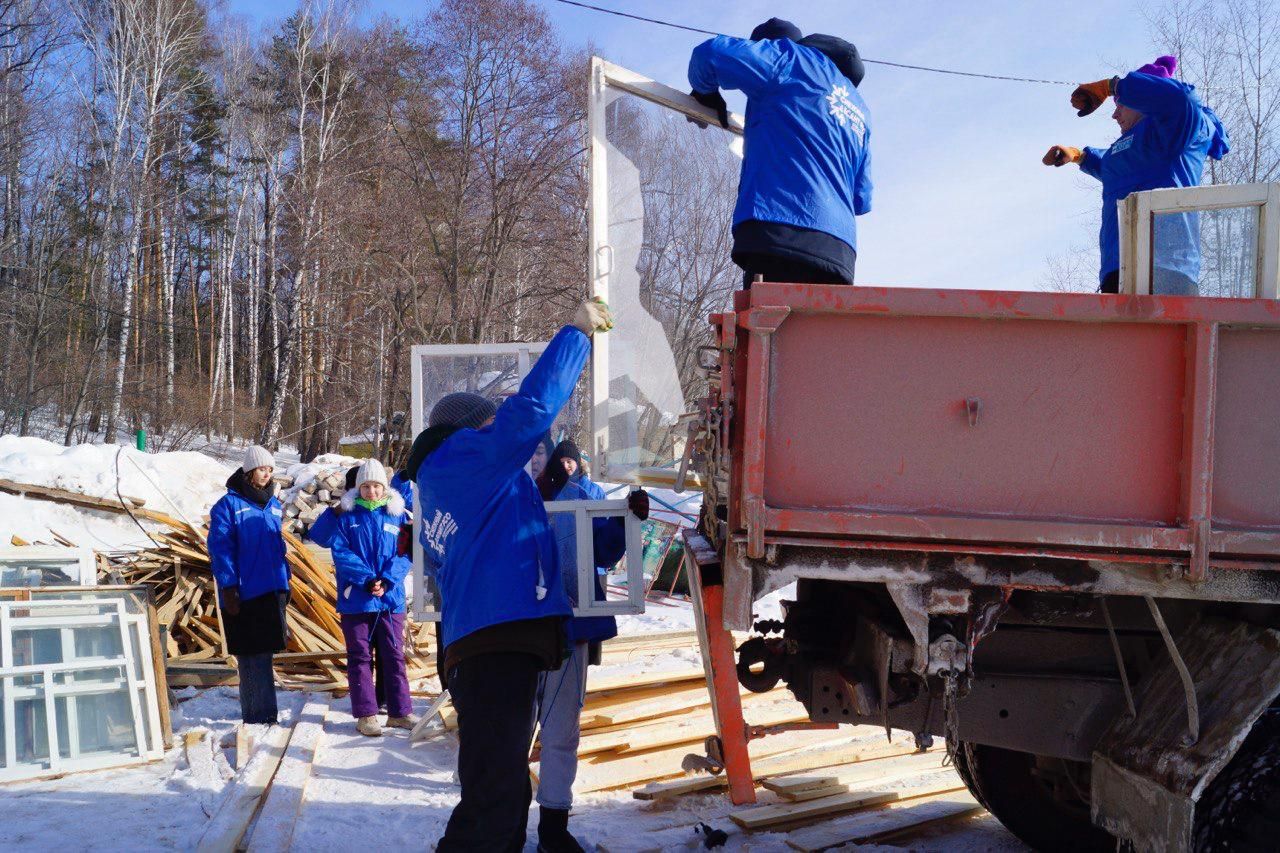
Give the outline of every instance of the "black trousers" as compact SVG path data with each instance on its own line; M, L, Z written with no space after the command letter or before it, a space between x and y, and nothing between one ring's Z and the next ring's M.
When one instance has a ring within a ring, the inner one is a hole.
M796 283L835 284L853 284L834 273L800 261L765 255L749 255L741 258L738 262L744 271L743 288L749 290L756 275L761 275L764 281Z
M534 655L517 653L490 653L464 659L453 668L448 677L449 691L458 716L460 746L458 764L462 795L449 820L446 831L437 848L440 853L452 851L520 851L524 848L532 791L528 762L536 717L536 693L541 663Z

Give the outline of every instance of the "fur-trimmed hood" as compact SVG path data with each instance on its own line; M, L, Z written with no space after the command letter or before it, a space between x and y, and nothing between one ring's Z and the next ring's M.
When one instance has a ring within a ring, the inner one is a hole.
M389 516L398 519L404 516L406 508L404 500L396 490L387 490L387 503L384 508ZM350 512L356 507L355 502L359 495L357 490L352 489L345 492L340 502L340 507L343 512Z

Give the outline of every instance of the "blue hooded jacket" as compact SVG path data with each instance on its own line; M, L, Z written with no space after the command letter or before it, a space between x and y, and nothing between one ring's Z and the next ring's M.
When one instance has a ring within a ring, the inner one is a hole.
M590 352L590 339L576 328L566 327L558 332L520 385L520 390L499 407L492 424L480 430L462 428L445 439L422 463L416 476L421 516L416 522L427 568L431 568L441 591L443 638L446 646L480 629L505 622L571 614L571 607L562 585L554 539L538 489L524 468L536 447L571 396Z
M694 91L708 93L720 88L741 90L748 98L744 131L744 156L733 226L751 219L822 231L857 249L855 216L871 211L872 187L870 176L870 111L854 84L819 50L785 39L753 41L718 35L694 48L687 70Z
M1133 71L1116 82L1114 97L1121 104L1142 113L1144 117L1106 149L1087 147L1079 164L1082 171L1102 181L1103 200L1100 235L1100 281L1120 267L1117 202L1135 191L1200 185L1206 157L1220 159L1230 151L1228 135L1214 111L1200 102L1192 86L1174 79ZM1174 270L1197 282L1200 274L1199 217L1194 213L1157 216L1153 240L1153 261L1157 267Z
M551 524L554 532L564 588L572 604L577 605L577 552L576 521L572 513L551 513ZM624 520L618 517L592 518L594 562L599 569L614 566L625 554L626 548ZM593 642L607 640L617 635L617 622L613 616L576 616L569 620L566 631L569 642ZM570 479L556 496L556 501L603 500L603 493L599 486L584 477L579 480ZM604 600L604 590L599 573L596 575L596 601Z
M328 507L316 519L306 533L306 539L313 542L322 547L327 548L332 548L332 540L335 533L339 514L333 507Z
M391 490L399 493L404 503L404 508L406 512L412 513L413 509L413 486L412 482L401 477L401 473L398 470L393 476L390 483Z
M289 590L289 574L282 531L283 507L273 495L264 507L255 504L234 491L229 491L211 509L207 544L213 573L220 589L238 587L241 600L253 599L264 594Z
M404 499L395 491L389 491L387 504L372 511L356 503L356 491L351 489L342 498L342 512L337 515L330 546L332 552L337 579L337 608L340 613L351 614L383 611L397 613L405 610L405 579L411 567L409 559L398 554L398 542L401 525L405 519ZM381 579L386 592L380 598L366 591L366 584L373 579Z

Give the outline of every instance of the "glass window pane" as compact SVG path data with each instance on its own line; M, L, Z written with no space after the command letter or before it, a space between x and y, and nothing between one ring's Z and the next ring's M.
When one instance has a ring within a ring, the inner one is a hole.
M1154 218L1152 240L1152 293L1164 295L1195 295L1213 297L1251 298L1255 296L1257 265L1259 207L1250 206L1186 213L1157 214Z
M127 686L118 667L68 673L60 673L55 676L55 683L66 692L75 694L57 699L60 731L67 730L73 725L77 735L77 754L62 750L63 756L75 758L105 753L136 753L134 719Z
M606 93L605 124L608 201L608 298L617 326L606 337L609 384L607 408L608 428L607 478L612 481L630 479L639 467L674 467L678 460L675 423L702 391L697 366L698 347L714 343L707 314L727 308L742 275L731 259L731 225L740 168L739 139L715 126L703 129L673 111L617 90Z

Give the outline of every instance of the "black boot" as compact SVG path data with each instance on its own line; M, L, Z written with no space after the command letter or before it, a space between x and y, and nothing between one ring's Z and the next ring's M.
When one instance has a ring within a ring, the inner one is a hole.
M540 807L540 817L538 829L538 853L586 853L567 828L569 811L565 810Z

